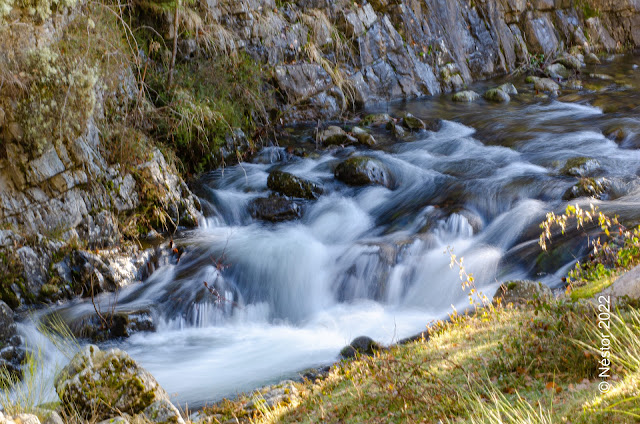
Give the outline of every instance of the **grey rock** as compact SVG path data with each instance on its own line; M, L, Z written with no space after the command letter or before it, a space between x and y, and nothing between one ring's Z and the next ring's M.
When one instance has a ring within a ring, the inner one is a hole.
M576 157L568 160L560 171L560 174L568 176L581 177L585 177L592 176L595 172L599 170L601 166L598 160L592 158L584 157Z
M358 355L367 355L371 356L375 354L375 352L382 350L383 347L372 339L366 336L359 336L353 340L350 344L341 350L340 354L342 358L352 358Z
M322 194L323 190L320 185L313 182L283 171L277 170L271 172L268 177L267 184L268 188L282 195L293 197L311 199L316 199Z
M359 127L353 127L351 131L352 135L357 139L359 143L365 145L369 147L375 146L376 142L375 138L370 133L363 129Z
M508 94L509 95L516 95L519 93L518 92L515 86L511 83L506 83L499 86L498 89Z
M53 411L48 414L43 424L64 424L63 420L58 412L54 411Z
M426 128L425 122L409 113L406 113L403 117L403 125L410 130L413 131L424 129Z
M511 281L503 283L497 290L493 297L493 303L495 304L499 303L505 305L511 303L515 305L524 304L531 301L540 300L551 299L553 295L549 287L539 282L536 282L524 280L520 280L516 281Z
M351 144L357 141L352 137L345 131L341 128L336 126L331 126L318 134L318 137L321 143L325 145L342 145Z
M550 65L545 69L545 73L551 78L557 80L564 79L568 79L571 74L569 70L564 66L560 63L555 63Z
M640 299L640 265L639 265L626 272L616 279L610 286L603 290L600 294L604 296L621 297L627 296L632 299Z
M495 88L489 90L484 93L484 98L489 101L499 103L506 103L510 101L510 96L499 88Z

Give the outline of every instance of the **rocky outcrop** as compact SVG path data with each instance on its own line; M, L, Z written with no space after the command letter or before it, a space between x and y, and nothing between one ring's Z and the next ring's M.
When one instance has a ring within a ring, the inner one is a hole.
M13 318L13 312L6 303L0 301L0 367L5 367L13 375L17 377L21 376L22 365L26 354L22 337L17 334L16 325Z
M63 407L75 412L84 418L99 421L124 414L141 417L156 423L184 423L178 410L169 401L168 395L151 374L142 368L124 352L118 349L102 351L96 346L89 345L76 355L66 367L56 376L55 387Z
M273 0L221 0L208 3L211 14L235 36L235 44L274 68L277 88L284 94L288 119L298 120L337 117L350 102L359 105L457 90L474 81L513 71L521 63L529 63L531 55L544 54L546 59L558 55L558 69L575 67L574 60L565 60L561 52L575 46L587 57L594 51L611 51L640 44L640 4L630 0L541 1L489 0L483 2L419 0L410 2L386 1L355 2L318 0L277 3Z

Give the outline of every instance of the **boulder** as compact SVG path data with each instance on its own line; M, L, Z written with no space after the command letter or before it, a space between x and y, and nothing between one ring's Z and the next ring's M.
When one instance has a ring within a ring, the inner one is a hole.
M345 347L341 350L340 355L343 358L352 358L358 355L364 355L373 356L375 352L379 351L383 349L383 347L372 339L366 336L359 336L352 341L349 345Z
M289 405L294 402L295 399L299 398L299 392L292 380L285 380L274 386L268 386L260 389L254 393L251 401L247 403L244 409L249 411L256 410L266 407L272 409L284 405Z
M351 136L345 131L341 128L336 126L331 126L324 130L320 132L318 136L320 141L324 145L342 145L355 143L356 139Z
M362 186L372 184L376 184L385 186L391 188L392 183L391 178L387 169L379 160L362 156L352 157L340 163L336 168L334 173L336 178L347 184L355 186Z
M608 287L600 293L600 295L616 297L620 297L627 296L632 299L640 299L640 264L620 276Z
M497 290L493 297L493 304L501 303L503 306L513 302L514 305L525 304L530 301L541 299L549 299L552 297L552 293L549 287L539 282L535 282L526 280L520 280L516 281L511 281L503 283Z
M413 131L421 130L426 128L425 122L409 113L406 113L403 118L403 125L410 130Z
M71 361L56 377L54 383L63 408L77 412L80 416L88 420L100 421L124 414L132 415L143 414L148 417L161 417L162 419L154 422L173 423L184 423L179 412L169 401L168 395L151 374L138 365L126 352L118 349L103 351L96 346L89 345L76 355Z
M296 219L300 218L302 213L300 205L294 201L280 196L272 196L264 198L259 198L252 201L249 206L249 212L254 218L272 222L278 222Z
M40 420L36 415L30 414L19 414L15 416L3 415L0 411L0 424L40 424Z
M311 199L316 199L322 194L323 190L321 186L308 180L296 176L287 172L276 170L270 173L268 177L267 184L268 188L280 194L291 197Z
M487 100L492 102L501 103L505 103L510 101L510 96L499 88L495 88L489 90L485 92L484 97Z
M585 57L585 62L588 64L600 64L601 62L599 58L593 53L588 53Z
M579 57L565 53L554 61L562 65L567 69L578 70L585 65Z
M600 163L596 159L585 157L576 157L568 160L560 171L560 174L567 176L581 177L585 177L591 175L600 168Z
M13 316L13 312L6 303L0 301L0 367L5 367L13 376L20 377L22 373L22 365L26 355L23 338L17 334L17 330Z
M466 91L461 91L453 94L452 99L453 101L460 102L473 102L480 98L480 95L474 91L468 90L464 90Z
M370 147L375 146L376 142L375 138L369 133L365 130L359 127L353 127L351 132L353 136L357 139L359 143Z
M96 314L92 313L80 317L69 323L69 327L76 337L81 338L89 339L95 342L100 342L112 339L122 338L126 338L138 332L154 332L156 328L152 313L149 309L142 309L131 311L119 311L111 314L111 311L102 311L102 315L105 321Z

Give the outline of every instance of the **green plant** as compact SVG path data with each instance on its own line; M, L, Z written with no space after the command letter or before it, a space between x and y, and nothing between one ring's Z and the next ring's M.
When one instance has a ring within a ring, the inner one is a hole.
M534 407L516 391L515 398L510 398L490 384L486 384L479 390L465 395L470 408L470 415L469 423L474 424L552 424L556 422L553 417L553 406L551 402L548 409L539 404L537 408Z

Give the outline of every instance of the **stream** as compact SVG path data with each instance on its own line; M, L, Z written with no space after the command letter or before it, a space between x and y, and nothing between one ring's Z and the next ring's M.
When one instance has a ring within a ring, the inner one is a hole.
M539 226L548 211L560 211L568 204L562 197L578 180L561 172L568 159L586 156L598 164L585 171L589 177L606 178L609 187L601 201L592 201L606 211L619 214L627 221L637 222L640 217L639 169L640 165L640 91L640 56L616 56L608 63L583 70L581 77L592 91L564 91L559 98L539 98L524 82L524 76L511 79L520 92L507 104L490 104L483 100L467 104L453 103L450 95L378 106L366 112L385 112L395 116L407 111L422 119L443 119L440 130L412 133L402 140L395 140L383 126L371 129L378 143L373 150L362 146L316 151L312 127L293 128L278 147L265 148L250 162L212 172L200 179L197 189L206 213L200 227L183 233L176 243L187 248L179 262L164 266L143 282L122 289L118 296L118 308L132 310L151 309L158 330L103 344L124 349L150 371L176 402L192 408L297 375L300 370L336 362L340 349L361 334L387 344L422 331L429 322L469 304L456 268L451 269L447 246L452 247L482 292L491 298L501 281L533 278L561 291L563 275L586 250L586 240L575 238L550 255L542 255L538 244ZM302 219L272 224L254 219L247 210L250 200L268 195L267 176L276 168L322 184L325 192L318 200L302 202ZM335 165L351 155L365 155L382 161L394 179L392 189L379 186L351 187L334 178ZM30 346L41 345L50 371L67 361L27 320L19 326ZM78 300L59 307L63 313L80 315L93 309L91 302ZM473 85L477 93L504 82L505 78ZM304 157L292 156L286 146L293 143L310 153ZM113 299L104 294L98 300L106 309ZM611 75L611 81L589 76L589 72ZM219 299L204 288L205 281L221 295Z

